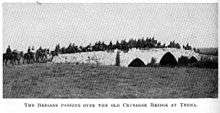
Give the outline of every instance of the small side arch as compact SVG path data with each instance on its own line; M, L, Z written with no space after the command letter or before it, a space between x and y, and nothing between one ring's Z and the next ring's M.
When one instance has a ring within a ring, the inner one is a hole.
M198 62L198 61L193 55L189 60L188 62L190 63L194 63Z
M135 59L131 61L131 63L127 66L130 67L145 67L146 66L144 62L140 59L139 58L135 58Z

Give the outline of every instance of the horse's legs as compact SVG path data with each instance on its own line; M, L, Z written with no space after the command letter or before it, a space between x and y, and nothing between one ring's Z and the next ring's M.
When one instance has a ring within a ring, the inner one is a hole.
M13 66L14 64L13 59L11 59L10 62Z
M36 63L36 59L34 58L32 59L33 63Z
M16 63L15 58L13 61L12 59L12 64L15 65L16 65Z
M7 67L7 63L8 61L6 58L4 62Z
M5 59L3 59L3 65L5 65Z
M46 62L46 58L47 59L45 55L43 57L44 64Z
M8 65L8 58L6 61L6 65Z
M14 59L14 63L16 66L16 61L19 61L16 59Z
M16 59L13 60L14 64L15 66L16 64Z
M18 61L18 65L20 65L20 59L16 60Z
M25 58L22 59L23 63L24 65L25 63Z

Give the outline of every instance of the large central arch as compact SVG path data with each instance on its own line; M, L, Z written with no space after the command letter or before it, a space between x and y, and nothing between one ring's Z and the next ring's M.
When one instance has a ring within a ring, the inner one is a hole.
M194 63L198 62L198 61L193 55L189 60L188 62L190 63Z
M172 54L169 52L168 52L164 54L160 61L160 65L165 66L176 66L177 65L177 61L173 54Z
M129 67L145 67L146 66L144 62L140 59L139 58L135 58L128 66Z

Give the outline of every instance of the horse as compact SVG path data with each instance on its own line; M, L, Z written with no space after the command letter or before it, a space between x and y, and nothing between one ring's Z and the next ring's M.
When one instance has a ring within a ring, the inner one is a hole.
M5 53L3 55L3 62L6 66L7 65L9 60L12 65L16 64L16 60L17 61L19 65L20 63L20 62L23 57L23 52L21 51L14 50L13 52Z
M23 64L25 60L26 60L28 64L31 63L35 62L35 53L33 52L28 52L24 54L24 57Z
M48 54L49 54L49 50L47 49L40 49L36 51L36 57L35 55L36 59L36 62L47 62Z
M14 58L12 53L4 53L3 56L3 62L6 66L7 65L9 60L11 64L14 65L14 64L13 60L14 62L13 58Z
M50 53L54 58L54 56L58 56L58 52L54 51L51 51Z
M16 65L16 62L17 60L18 64L22 63L20 62L23 58L23 52L21 51L16 51L16 50L12 52L13 56L13 60L15 61L13 61Z
M48 57L49 61L52 61L55 56L58 56L58 52L54 51L51 51Z

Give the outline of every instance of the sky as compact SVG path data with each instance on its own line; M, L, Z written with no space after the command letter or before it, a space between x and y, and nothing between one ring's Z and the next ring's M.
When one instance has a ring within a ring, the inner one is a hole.
M218 34L217 4L209 4L205 3L201 4L184 3L186 4L170 3L171 4L147 3L113 4L95 3L91 4L67 3L45 3L41 4L33 3L3 3L3 46L4 52L9 44L11 48L24 51L27 51L28 46L34 46L36 50L40 45L44 48L50 48L50 50L54 49L56 44L67 47L71 43L84 46L90 43L93 44L97 41L103 41L107 42L125 39L128 40L132 38L136 39L144 37L154 37L160 42L168 44L169 42L174 40L182 45L188 43L194 47L217 47Z

